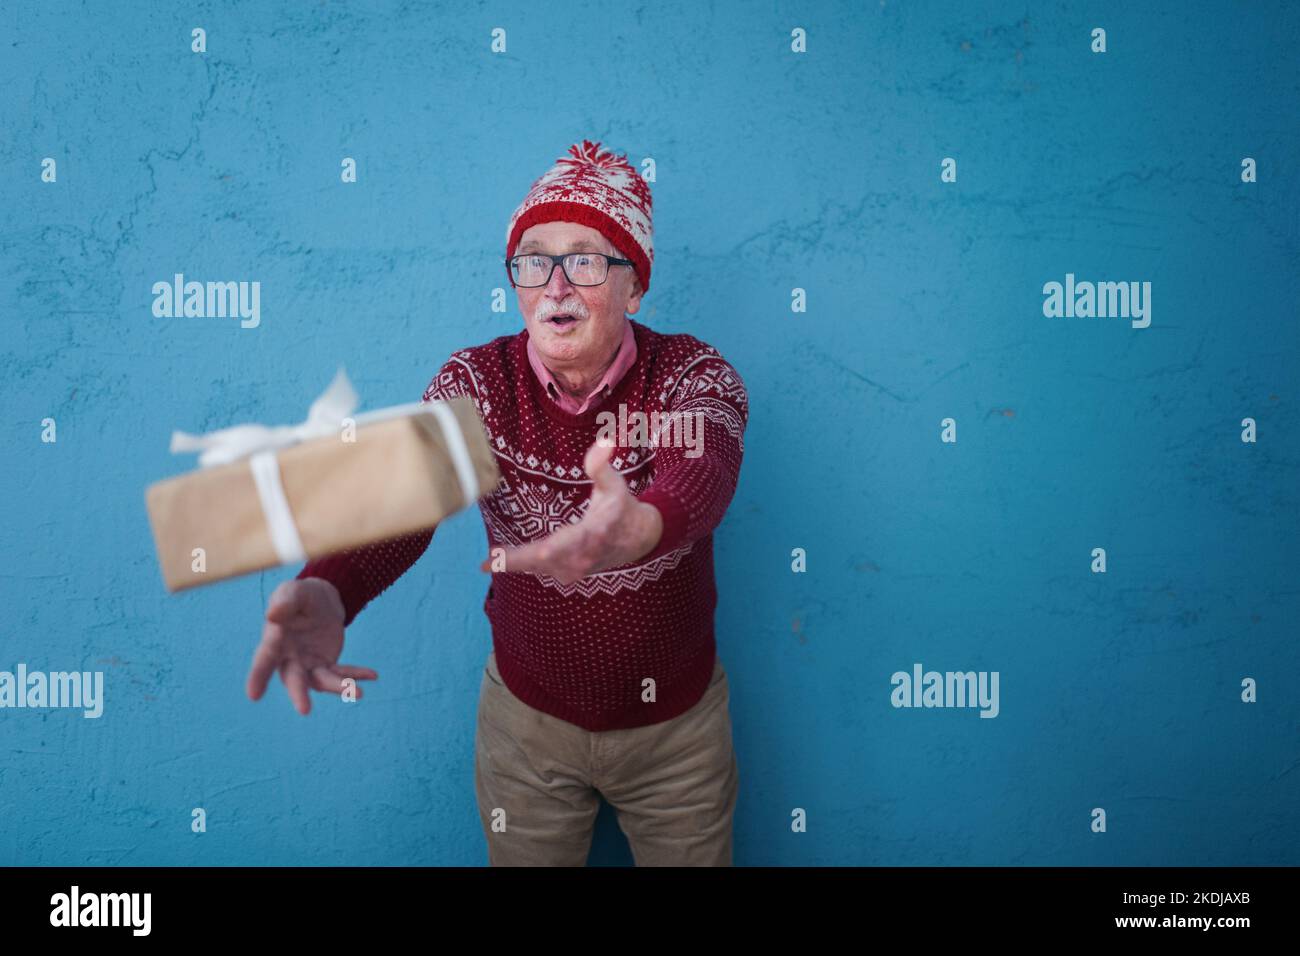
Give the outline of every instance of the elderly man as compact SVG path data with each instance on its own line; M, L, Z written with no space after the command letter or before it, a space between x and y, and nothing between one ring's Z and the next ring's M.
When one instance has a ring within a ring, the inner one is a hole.
M506 265L526 329L453 353L424 390L424 401L472 397L502 471L500 484L479 502L489 544L481 569L493 573L484 604L494 643L482 676L476 730L475 787L491 865L584 865L601 794L614 807L638 865L730 865L738 776L730 725L727 678L715 651L713 535L736 489L749 410L744 381L715 349L689 334L661 334L631 319L649 286L653 255L650 187L625 160L585 140L535 182L506 229ZM433 528L312 561L272 594L246 689L257 701L277 670L298 711L310 712L309 689L338 694L345 679L374 680L374 670L338 664L345 629L364 606L412 566L430 544ZM651 435L606 427L632 418L662 423ZM683 433L688 420L700 423L691 449L662 435Z

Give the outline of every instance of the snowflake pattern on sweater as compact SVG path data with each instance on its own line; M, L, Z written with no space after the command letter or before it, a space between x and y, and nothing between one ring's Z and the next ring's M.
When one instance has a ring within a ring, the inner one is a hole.
M611 463L635 496L661 510L664 531L658 546L643 558L565 585L545 573L495 572L484 603L502 680L526 704L592 731L656 724L686 711L702 697L713 671L715 593L712 536L735 492L749 415L744 380L715 349L691 335L659 333L629 318L637 340L637 359L608 395L580 414L569 413L544 391L526 356L527 330L454 352L424 390L424 401L466 396L474 401L502 474L496 487L479 501L490 548L521 546L582 518L592 489L582 461L600 430L601 413L637 412L694 416L702 424L701 455L691 458L680 442L616 447ZM434 535L430 529L308 562L298 577L324 577L340 589L349 625L359 611L417 561ZM642 701L645 678L655 680L655 701Z

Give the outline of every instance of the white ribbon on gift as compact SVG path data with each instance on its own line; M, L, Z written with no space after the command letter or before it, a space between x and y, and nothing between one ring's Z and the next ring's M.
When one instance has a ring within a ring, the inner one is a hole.
M452 410L443 402L411 402L353 416L359 398L341 366L332 382L310 406L306 420L296 425L271 427L259 424L244 424L197 435L174 430L169 450L173 453L200 451L199 465L205 468L229 463L247 457L275 552L282 564L305 560L306 554L285 494L276 453L279 449L339 431L345 418L352 417L357 426L384 420L420 414L432 414L440 425L466 504L474 502L480 497L479 483L463 433Z

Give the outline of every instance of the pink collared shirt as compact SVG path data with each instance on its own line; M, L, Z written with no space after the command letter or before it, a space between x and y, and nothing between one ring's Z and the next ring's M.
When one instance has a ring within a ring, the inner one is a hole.
M556 400L562 409L571 414L580 414L607 395L635 362L637 351L634 332L631 324L625 317L623 339L615 358L599 384L581 404L560 388L555 378L542 361L533 344L531 336L527 338L526 349L531 368L549 395Z

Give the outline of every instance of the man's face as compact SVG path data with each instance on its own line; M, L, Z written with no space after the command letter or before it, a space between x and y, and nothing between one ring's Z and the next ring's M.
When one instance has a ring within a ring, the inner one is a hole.
M622 338L624 314L638 311L642 294L633 267L611 264L605 282L596 286L576 286L568 282L562 268L557 264L547 285L535 288L516 288L521 311L533 345L550 366L574 368L607 360ZM560 255L573 252L595 252L626 259L601 233L591 227L569 222L549 222L532 226L523 233L515 255L533 252ZM554 317L567 314L574 317L566 323L557 322Z

